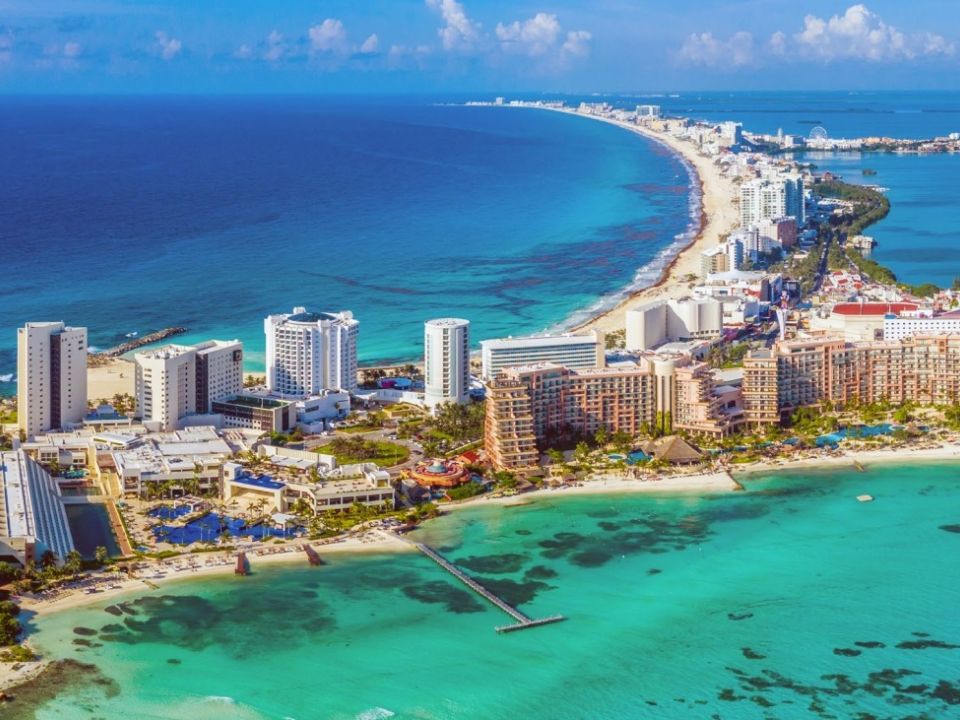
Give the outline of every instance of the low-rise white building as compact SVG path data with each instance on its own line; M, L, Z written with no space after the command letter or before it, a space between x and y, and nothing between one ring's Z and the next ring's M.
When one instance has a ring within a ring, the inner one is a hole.
M0 561L16 563L23 566L39 562L47 551L52 552L58 564L62 565L68 554L75 549L62 499L57 484L39 464L22 451L0 452Z
M229 444L211 427L192 427L168 433L152 433L138 438L131 446L111 452L123 493L140 496L146 493L151 486L155 491L163 487L164 483L172 483L174 487L184 489L196 480L198 484L198 490L208 490L216 487L219 481L222 463L234 453Z
M947 314L922 316L918 313L904 313L898 316L894 314L886 314L883 319L883 340L901 340L909 337L954 334L960 334L960 312L955 311Z

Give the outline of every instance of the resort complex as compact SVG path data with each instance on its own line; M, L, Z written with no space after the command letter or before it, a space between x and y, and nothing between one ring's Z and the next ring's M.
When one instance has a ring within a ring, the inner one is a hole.
M389 566L371 559L369 575L343 584L351 601L374 588L381 606L343 624L358 635L396 621L383 610L411 600L447 608L434 619L480 612L480 600L513 619L497 633L524 631L568 620L553 610L532 616L519 608L558 577L624 561L634 552L660 555L692 547L705 562L718 522L747 523L768 511L751 498L781 497L777 488L707 507L690 496L745 489L739 471L804 462L838 462L847 450L960 454L960 290L900 284L869 257L878 241L862 232L890 206L879 188L852 185L786 153L802 139L754 134L735 121L708 122L673 116L656 105L499 100L477 105L559 113L613 125L669 149L700 194L690 208L695 227L656 257L660 279L603 299L592 313L536 333L512 335L505 325L452 316L411 318L406 329L423 355L376 367L359 365L366 342L380 343L365 312L317 310L306 304L263 318L262 345L249 339L199 341L186 327L116 335L121 344L103 351L88 345L88 329L55 321L27 322L17 330L17 400L4 403L0 458L0 575L22 603L40 613L83 596L158 589L169 578L223 573L274 598L273 578L243 580L265 563L284 559L317 569L337 550L419 552ZM180 646L166 659L171 668L192 661L193 637L169 639L164 633L193 633L219 610L206 596L170 593L150 603L104 605L110 631L74 625L72 643L85 652L135 634ZM691 494L676 502L675 515L663 520L658 504L621 514L624 499L596 500L572 518L535 499L564 491L570 496L623 491ZM337 632L326 612L340 586L300 587L277 631L313 639L312 631ZM749 621L758 606L724 594L722 617ZM478 538L492 545L516 543L516 551L487 556L464 549ZM436 578L418 580L413 556L458 585L454 593ZM665 561L640 570L652 596ZM452 535L418 526L448 512ZM10 647L23 638L22 626L0 617ZM834 649L834 657L855 657L880 640ZM875 499L871 484L849 495L859 508ZM250 605L249 614L270 616L272 601ZM558 524L541 538L538 512ZM741 645L742 658L756 662L765 657ZM427 312L457 312L455 299ZM168 624L145 617L183 612ZM249 319L259 338L262 307ZM681 577L691 566L673 565L668 577Z

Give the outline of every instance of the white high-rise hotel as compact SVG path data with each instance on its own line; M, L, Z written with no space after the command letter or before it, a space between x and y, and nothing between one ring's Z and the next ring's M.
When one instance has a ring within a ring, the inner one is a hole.
M175 429L179 420L189 415L210 413L213 402L230 398L243 390L243 351L241 341L218 341L214 340L195 346L171 345L138 353L134 356L135 362L135 391L138 416L145 422L156 423L164 431Z
M803 179L798 173L770 178L752 180L742 184L740 188L740 223L742 228L750 228L764 221L789 216L795 218L799 226L805 224L804 192Z
M443 318L426 321L425 326L424 344L425 356L425 403L431 410L444 403L465 403L469 398L470 375L469 370L469 321L456 318Z
M336 313L315 312L296 306L291 314L269 315L264 322L266 341L266 381L269 390L285 396L303 397L317 394L324 390L355 391L357 386L357 340L359 333L359 322L347 311Z
M18 386L18 425L28 438L51 429L57 429L82 421L87 412L87 329L67 327L61 322L32 322L18 329L18 355L17 364Z

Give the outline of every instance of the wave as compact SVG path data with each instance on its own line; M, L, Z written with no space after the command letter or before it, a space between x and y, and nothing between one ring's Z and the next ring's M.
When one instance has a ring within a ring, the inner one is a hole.
M356 720L384 720L395 716L395 713L379 706L362 712L356 716Z
M654 258L636 270L633 280L626 286L602 296L589 306L575 311L563 321L550 328L549 332L562 332L585 323L610 310L635 293L655 285L660 280L667 268L680 253L692 243L701 229L701 218L703 202L701 185L696 170L687 158L673 148L656 138L643 135L640 136L665 147L678 158L688 175L690 194L688 204L689 222L684 232L675 235L672 242L659 250Z
M15 373L9 373L0 375L0 382L5 383L10 383L15 382Z
M236 700L229 696L221 696L211 695L203 697L203 702L218 703L227 704L231 705L236 704Z

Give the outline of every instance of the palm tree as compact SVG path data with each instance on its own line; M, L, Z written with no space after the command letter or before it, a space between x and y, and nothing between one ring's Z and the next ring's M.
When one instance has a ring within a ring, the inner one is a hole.
M67 554L64 565L64 570L71 575L74 576L78 575L82 568L82 557L78 550L73 549Z
M109 558L109 554L105 546L97 546L95 550L95 560L100 566L104 566L107 562Z

